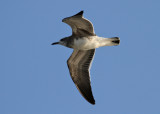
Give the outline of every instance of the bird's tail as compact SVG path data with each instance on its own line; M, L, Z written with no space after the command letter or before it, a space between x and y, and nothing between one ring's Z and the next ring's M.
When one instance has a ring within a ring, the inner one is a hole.
M120 43L120 38L118 37L114 37L110 38L110 39L114 45L119 45Z

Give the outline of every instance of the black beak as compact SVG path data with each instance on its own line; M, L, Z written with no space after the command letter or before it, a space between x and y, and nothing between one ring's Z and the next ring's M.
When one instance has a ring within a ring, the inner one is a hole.
M53 45L60 44L58 43L60 42L55 42L50 45Z

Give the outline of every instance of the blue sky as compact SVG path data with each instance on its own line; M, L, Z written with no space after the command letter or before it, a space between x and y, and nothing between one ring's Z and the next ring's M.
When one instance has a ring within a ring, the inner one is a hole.
M0 64L0 113L3 114L83 114L153 114L160 114L160 52L160 34L160 13L160 1L158 0L85 0L78 1L74 0L1 0L0 3ZM71 35L71 29L67 24L60 22L64 18L75 14L84 9L84 16L92 22L94 26L96 34L103 37L111 37L118 36L121 40L121 44L117 46L97 48L91 71L91 81L93 93L96 101L96 105L92 105L85 101L76 88L70 77L66 62L73 50L62 46L52 46L51 43L57 41L66 36Z

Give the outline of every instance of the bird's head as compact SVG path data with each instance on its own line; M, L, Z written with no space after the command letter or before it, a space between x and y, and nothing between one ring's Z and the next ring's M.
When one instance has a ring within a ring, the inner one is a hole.
M50 45L54 45L59 44L65 46L67 45L67 43L66 38L62 38L59 42L55 42Z

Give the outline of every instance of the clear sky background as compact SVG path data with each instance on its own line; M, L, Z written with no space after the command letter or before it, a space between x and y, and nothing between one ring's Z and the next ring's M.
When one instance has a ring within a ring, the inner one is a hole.
M74 0L1 0L0 3L0 114L160 114L160 0ZM66 17L71 16L82 10L84 10L84 16L92 22L94 26L96 34L103 37L113 37L118 36L121 40L121 44L117 46L97 48L91 71L91 81L93 93L96 101L96 105L89 104L80 94L76 88L70 77L66 62L73 50L62 46L52 46L51 43L58 41L63 37L71 35L71 28L60 20Z

